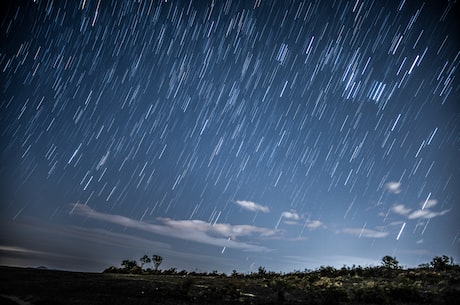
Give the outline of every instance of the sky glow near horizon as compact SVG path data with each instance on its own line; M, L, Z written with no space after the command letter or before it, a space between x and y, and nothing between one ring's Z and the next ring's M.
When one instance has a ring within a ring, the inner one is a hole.
M41 266L71 270L98 271L127 259L139 259L144 253L164 256L161 268L229 272L251 272L262 266L269 270L288 272L327 265L376 265L384 255L396 256L403 265L415 266L443 253L460 260L460 229L458 203L460 196L460 85L457 72L460 64L459 4L451 1L131 1L13 1L2 14L0 28L1 117L1 206L0 265Z

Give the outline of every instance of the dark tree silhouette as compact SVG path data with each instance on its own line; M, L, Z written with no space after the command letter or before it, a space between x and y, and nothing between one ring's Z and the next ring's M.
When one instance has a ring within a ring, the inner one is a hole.
M121 264L122 265L124 269L129 270L130 270L138 266L136 261L134 260L123 260Z
M148 264L152 262L152 261L149 256L145 254L145 255L140 258L141 266L142 269L144 265L144 264Z
M451 261L448 256L444 255L442 257L438 256L434 257L430 263L430 264L434 269L439 270L445 270L449 266L449 262ZM452 260L453 262L453 259Z
M382 258L382 263L383 267L390 269L399 269L399 262L395 259L397 258L393 257L387 255Z
M157 255L153 255L152 258L153 263L154 265L155 271L157 271L163 259L161 256Z

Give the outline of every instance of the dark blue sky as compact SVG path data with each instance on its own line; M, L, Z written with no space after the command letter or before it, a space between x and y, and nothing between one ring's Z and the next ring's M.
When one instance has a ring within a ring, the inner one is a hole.
M58 1L9 1L0 19L1 144L0 175L1 201L0 264L98 271L128 258L137 259L146 253L163 255L163 268L229 272L234 269L242 272L255 271L260 265L275 271L312 269L324 265L376 265L385 254L395 256L405 266L416 266L444 253L460 260L459 191L460 179L459 4L452 1L192 1L108 1L104 0Z

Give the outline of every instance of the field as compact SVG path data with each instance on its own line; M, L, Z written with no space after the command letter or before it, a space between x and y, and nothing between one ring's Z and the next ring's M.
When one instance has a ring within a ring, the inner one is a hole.
M431 269L388 270L380 268L343 269L321 268L315 271L297 272L282 275L264 271L251 274L233 274L229 276L214 274L167 274L163 273L151 274L87 273L26 268L0 267L0 304L40 305L67 304L222 304L456 304L460 295L460 268L439 271Z

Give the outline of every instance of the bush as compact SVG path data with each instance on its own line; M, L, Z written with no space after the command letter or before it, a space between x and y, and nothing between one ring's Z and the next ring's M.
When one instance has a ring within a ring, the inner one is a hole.
M113 266L112 266L108 268L107 268L102 272L105 273L118 273L120 272L119 268L117 268Z
M318 305L332 305L347 304L350 300L349 296L345 289L333 287L333 288L324 289L318 290L309 290L306 296L305 304Z
M435 270L446 270L450 264L449 265L450 259L445 255L441 256L443 257L438 256L434 257L430 264Z
M337 271L334 267L330 266L322 266L319 268L319 272L321 276L327 276L332 277L336 275Z
M411 287L393 287L389 289L389 297L390 297L392 301L411 302L418 303L422 300L416 289Z
M133 266L129 271L129 273L138 274L142 273L142 269L141 267L136 265L137 266Z
M397 258L393 257L387 255L382 258L382 263L383 267L387 268L388 269L400 269L399 262L395 259Z
M384 290L380 287L374 287L372 288L363 288L355 290L353 299L356 301L361 302L367 304L388 304L387 297Z

